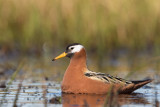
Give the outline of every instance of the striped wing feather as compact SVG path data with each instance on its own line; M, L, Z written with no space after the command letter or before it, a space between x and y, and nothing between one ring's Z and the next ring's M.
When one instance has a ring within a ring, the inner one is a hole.
M115 84L118 83L126 84L130 84L133 82L129 81L128 81L124 79L117 77L112 76L108 74L102 73L98 73L90 71L88 72L86 72L85 75L86 76L89 78L96 80L102 81L106 83L111 83L109 84L113 83Z

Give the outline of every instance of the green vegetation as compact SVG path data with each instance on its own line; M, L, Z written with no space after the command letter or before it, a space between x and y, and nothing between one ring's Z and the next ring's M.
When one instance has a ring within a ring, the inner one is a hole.
M45 0L41 1L37 0L21 0L23 1L15 0L0 0L0 45L1 51L10 52L17 51L26 53L27 52L36 52L39 54L45 47L50 51L59 48L64 48L67 44L75 42L81 43L91 50L96 50L100 56L104 52L110 52L116 49L125 49L129 50L133 52L140 50L146 51L149 48L153 49L153 52L159 52L160 38L160 13L159 0L150 1L148 0L141 1L137 0L122 0L124 1L117 0L113 1L101 0L94 0L96 1L88 0Z
M132 74L134 78L133 72L135 71L142 70L143 71L151 67L154 67L155 61L159 60L160 48L160 13L159 0L150 1L148 0L141 1L137 0L122 0L124 1L116 0L112 1L104 0L67 0L19 0L0 0L0 56L2 55L6 56L7 54L11 55L13 53L32 56L40 56L36 62L37 64L34 63L30 65L38 65L39 68L44 68L46 71L46 66L49 66L48 69L54 66L50 62L52 58L63 51L68 44L76 42L83 44L86 47L89 58L89 68L94 71L108 72L109 73L113 71L133 71L129 73L129 77ZM59 69L57 67L55 70L65 71L68 62L58 65L64 67ZM109 64L115 59L121 62L121 65ZM147 63L145 60L149 59Z

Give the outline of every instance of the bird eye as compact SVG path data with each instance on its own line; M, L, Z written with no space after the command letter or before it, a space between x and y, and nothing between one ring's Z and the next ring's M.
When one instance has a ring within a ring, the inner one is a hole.
M73 50L75 48L72 47L69 49Z

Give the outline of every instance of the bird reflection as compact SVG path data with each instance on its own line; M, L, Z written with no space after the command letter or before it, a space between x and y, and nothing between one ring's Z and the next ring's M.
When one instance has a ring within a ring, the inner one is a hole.
M106 95L88 94L70 94L62 93L61 102L62 100L63 107L76 106L93 107L110 106L117 106L117 107L119 106L133 104L140 104L144 105L145 104L149 104L149 103L143 96L143 94L132 94L126 95L128 94L114 95L110 95L106 94ZM55 102L51 102L49 103L53 103ZM54 97L53 99L55 99Z

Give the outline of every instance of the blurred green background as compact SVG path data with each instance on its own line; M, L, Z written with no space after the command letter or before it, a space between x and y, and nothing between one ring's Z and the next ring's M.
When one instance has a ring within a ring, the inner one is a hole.
M142 0L144 1L136 0L115 0L113 1L107 0L42 0L0 0L0 56L10 56L14 55L19 56L19 55L26 56L33 56L39 59L46 58L51 60L51 56L53 57L64 51L66 45L77 42L83 44L87 51L89 58L88 64L91 69L106 71L136 71L140 68L144 68L152 65L156 61L154 65L158 69L160 49L160 11L159 0ZM62 71L65 71L66 66L65 63L59 62L65 66ZM42 65L46 65L50 61L46 61L47 63L43 61ZM123 62L119 64L116 60Z

